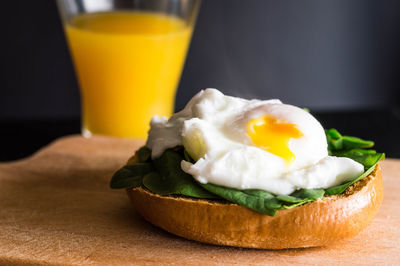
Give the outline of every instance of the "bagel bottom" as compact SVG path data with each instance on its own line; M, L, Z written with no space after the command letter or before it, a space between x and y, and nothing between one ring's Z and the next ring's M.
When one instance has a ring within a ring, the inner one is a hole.
M128 194L137 212L151 223L171 233L189 239L205 243L241 247L265 249L279 249L313 247L329 245L337 241L354 236L366 227L372 220L380 206L383 199L383 187L381 170L379 163L370 175L351 186L341 195L326 196L319 200L286 210L281 210L273 217L265 215L235 204L218 201L169 196L160 196L142 188L127 189Z

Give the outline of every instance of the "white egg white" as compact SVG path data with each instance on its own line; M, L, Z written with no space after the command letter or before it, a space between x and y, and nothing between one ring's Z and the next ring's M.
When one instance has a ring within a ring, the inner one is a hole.
M240 189L262 189L278 195L287 195L301 188L327 188L355 178L362 173L364 169L362 165L350 159L328 156L326 138L322 126L312 115L300 108L290 105L283 104L278 100L248 100L227 96L214 89L207 89L200 92L192 98L183 110L175 114L169 119L162 117L154 117L151 122L151 127L146 145L152 150L152 158L158 158L166 149L182 145L197 162L193 164L182 160L181 165L183 171L190 174L199 182L213 184ZM289 166L282 158L258 147L253 144L246 131L246 125L249 120L263 116L267 115L296 125L303 135L299 138L294 138L289 141L289 148L296 157Z

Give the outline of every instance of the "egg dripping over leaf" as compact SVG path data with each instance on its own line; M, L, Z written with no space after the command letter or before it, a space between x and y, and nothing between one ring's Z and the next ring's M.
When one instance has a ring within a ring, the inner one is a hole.
M152 159L161 156L165 149L182 145L193 161L181 160L181 169L190 175L198 182L204 184L209 183L220 186L238 189L257 189L264 190L276 195L288 195L301 188L327 188L352 179L360 175L364 170L364 166L348 158L333 157L328 155L327 142L323 127L311 114L296 106L284 104L278 100L248 100L235 97L227 96L214 89L207 89L200 92L192 98L183 110L175 114L170 118L155 117L152 121L148 140L146 145L152 150Z

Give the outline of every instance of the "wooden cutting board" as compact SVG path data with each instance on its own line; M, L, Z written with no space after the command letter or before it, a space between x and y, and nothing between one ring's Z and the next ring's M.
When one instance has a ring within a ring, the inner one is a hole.
M265 264L299 263L304 264L336 264L340 263L357 264L400 264L400 179L397 175L400 171L400 160L386 160L383 164L385 197L382 207L371 225L356 237L331 247L276 251L256 250L208 245L198 243L174 236L151 225L136 214L123 190L112 190L108 188L108 183L113 172L125 163L127 159L142 142L138 141L100 137L85 139L79 136L61 138L29 158L19 161L0 164L0 264L108 264L120 265L125 264Z

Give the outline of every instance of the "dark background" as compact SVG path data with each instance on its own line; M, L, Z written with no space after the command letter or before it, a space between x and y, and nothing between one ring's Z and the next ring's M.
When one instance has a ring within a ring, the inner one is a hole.
M397 94L399 86L399 42L400 2L395 0L335 0L331 1L309 0L278 1L274 0L204 0L178 92L177 107L182 108L187 100L201 88L215 87L227 93L252 98L279 98L288 103L308 107L317 111L329 110L379 108L395 105L400 99ZM19 118L78 117L80 112L78 89L56 6L53 0L37 0L33 1L3 1L1 18L3 22L1 71L0 118Z
M397 108L400 104L399 84L400 16L400 0L334 0L330 1L312 0L203 0L197 24L177 95L176 109L181 109L190 97L201 88L215 87L228 94L252 98L279 98L284 102L310 108L326 127L345 128L345 133L384 140L389 138L388 134L394 138L400 133ZM25 138L25 145L31 145L29 152L14 149L15 157L8 150L1 159L11 159L23 156L58 136L79 132L80 101L78 88L56 6L54 0L37 0L33 1L3 1L0 19L3 26L0 81L0 126L2 137ZM400 146L387 145L395 151L400 150ZM377 128L386 130L386 135L379 131L372 131ZM3 140L2 149L10 141Z

